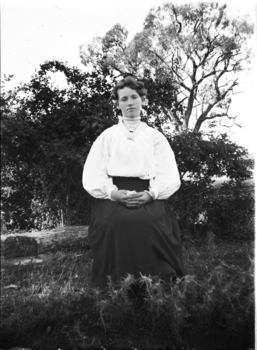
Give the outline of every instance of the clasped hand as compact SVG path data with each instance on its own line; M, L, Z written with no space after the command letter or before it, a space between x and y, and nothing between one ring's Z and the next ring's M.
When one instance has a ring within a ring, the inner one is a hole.
M112 199L121 203L127 206L128 207L139 207L142 205L152 201L152 199L150 195L146 192L136 192L138 193L128 195L126 190L119 190L115 191L114 189L111 194Z

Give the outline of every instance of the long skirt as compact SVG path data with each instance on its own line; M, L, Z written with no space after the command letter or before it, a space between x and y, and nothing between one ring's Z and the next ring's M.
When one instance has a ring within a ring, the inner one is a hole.
M175 275L181 278L184 274L184 269L181 244L180 231L175 217L169 205L167 200L155 200L138 208L129 208L118 202L107 199L96 199L92 210L88 233L90 246L92 250L93 260L91 275L91 287L96 288L103 289L107 286L108 275L113 282L118 282L129 274L132 274L137 280L141 275L152 276L156 276ZM149 189L149 180L142 180L138 178L120 177L113 177L113 182L119 189L141 191Z

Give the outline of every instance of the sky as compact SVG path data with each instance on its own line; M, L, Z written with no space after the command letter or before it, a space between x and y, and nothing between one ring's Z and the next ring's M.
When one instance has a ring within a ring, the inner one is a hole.
M45 61L58 60L85 71L85 67L81 63L79 55L79 46L86 43L90 43L95 36L102 36L118 22L128 29L130 40L138 32L142 30L144 20L151 8L162 4L164 0L118 0L68 0L39 0L27 1L0 0L1 8L1 81L4 75L14 74L13 79L6 87L11 89L21 83L29 82L31 78ZM243 77L241 89L242 93L235 95L230 109L231 115L238 115L237 122L241 124L242 128L234 128L230 139L249 149L250 153L256 154L255 148L256 138L254 129L256 116L255 101L256 90L253 77L256 71ZM228 6L229 14L234 17L240 17L247 14L254 20L256 29L256 12L257 6L255 0L234 1L230 0L225 2ZM256 46L256 34L251 43ZM176 1L177 4L183 1Z

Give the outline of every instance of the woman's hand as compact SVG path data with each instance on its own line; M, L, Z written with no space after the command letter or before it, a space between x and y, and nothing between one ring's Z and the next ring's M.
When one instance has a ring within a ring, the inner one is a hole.
M152 201L152 197L146 192L138 192L134 194L131 194L127 195L127 191L125 190L119 190L115 191L114 189L111 194L112 199L121 203L127 206L128 207L139 207L144 204L148 203Z
M132 195L128 201L128 202L127 206L130 207L140 207L140 206L148 203L152 201L152 198L149 193L145 192L137 192L137 194L136 195Z

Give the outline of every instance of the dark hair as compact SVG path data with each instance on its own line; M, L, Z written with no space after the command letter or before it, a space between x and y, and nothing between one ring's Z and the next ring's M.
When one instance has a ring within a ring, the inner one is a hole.
M118 94L118 90L128 87L132 89L137 91L137 92L141 98L145 97L147 93L147 91L144 86L144 83L141 81L137 80L133 77L132 76L128 76L118 82L114 88L111 95L111 99L114 101L115 105L115 107L117 106L117 102L119 98Z

